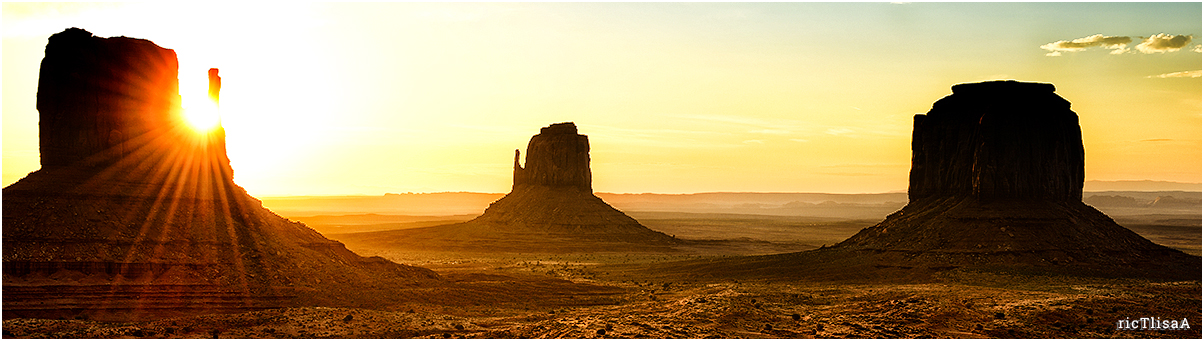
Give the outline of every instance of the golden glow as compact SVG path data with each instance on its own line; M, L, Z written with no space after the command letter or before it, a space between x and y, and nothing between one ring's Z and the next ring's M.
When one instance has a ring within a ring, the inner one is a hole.
M1064 33L1086 31L1108 35L1199 34L1198 4L840 4L462 4L425 3L317 4L154 2L108 4L40 3L4 3L4 86L4 183L12 183L38 167L37 76L47 37L74 25L102 37L123 36L145 38L178 53L180 90L187 117L204 131L219 123L207 95L207 70L220 67L223 80L220 124L225 130L227 151L240 184L254 195L366 194L455 191L506 192L510 186L513 150L523 148L541 126L571 120L590 138L596 191L680 193L716 191L880 192L906 190L913 114L925 112L955 84L1001 78L1052 83L1080 117L1087 156L1086 179L1200 182L1200 78L1151 76L1200 70L1199 42L1176 52L1149 54L1087 50L1050 58L1040 45L1086 36ZM1074 10L1161 19L1124 23L1063 20ZM1016 16L1030 18L1027 32L1007 30ZM881 36L881 43L868 44L852 36Z
M217 127L220 122L220 115L217 104L210 100L201 100L185 108L183 114L190 127L201 133L206 133Z

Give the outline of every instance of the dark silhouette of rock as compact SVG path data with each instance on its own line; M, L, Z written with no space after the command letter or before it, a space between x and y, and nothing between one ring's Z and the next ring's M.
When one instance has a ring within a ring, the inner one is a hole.
M301 305L340 305L366 302L358 294L385 282L400 285L438 278L429 270L396 264L378 257L364 258L302 224L286 220L268 210L233 182L221 127L202 134L188 127L181 117L175 53L142 39L96 37L75 27L50 37L42 67L38 103L40 118L43 168L3 189L3 308L5 317L87 317L95 319L123 320ZM216 80L216 68L209 75Z
M122 150L130 150L129 144L141 143L149 136L157 136L170 126L180 102L176 72L178 66L174 51L161 48L149 41L124 37L98 38L83 29L71 28L50 37L40 71L37 106L40 114L40 147L42 168L51 169L87 161L96 166L114 162Z
M528 145L525 167L518 165L516 152L515 181L511 192L491 205L481 216L467 223L477 223L495 226L506 226L512 230L528 230L579 238L620 242L665 244L672 242L673 238L640 225L636 220L617 210L593 194L591 176L588 137L578 134L576 126L570 121L541 128L540 134L533 136Z
M532 137L527 148L526 168L518 164L519 153L516 149L516 154L513 189L529 185L576 188L588 192L592 192L592 183L589 154L589 144L587 136L578 134L576 126L570 122L555 124L542 128L539 134Z
M953 94L936 102L929 114L916 116L908 204L882 221L833 246L800 253L739 259L691 266L679 265L675 267L712 273L756 277L784 276L860 280L882 278L930 280L931 273L960 268L993 271L1020 268L1030 271L1089 276L1122 276L1199 280L1200 258L1154 243L1115 223L1111 218L1082 202L1084 152L1076 114L1069 109L1069 103L1055 94L1053 85L1000 81L954 85ZM668 266L657 269L671 275L675 270Z
M915 115L913 135L913 165L910 177L909 197L912 201L935 197L970 196L983 200L1020 198L1065 201L1077 201L1082 199L1084 157L1081 134L1076 114L1070 110L1070 103L1054 93L1054 86L1049 84L997 81L954 85L952 95L937 101L927 115Z
M1163 259L1187 259L1181 252L1158 245L1119 225L1102 213L1082 202L1083 172L1083 146L1076 114L1070 110L1068 102L1055 94L1053 85L1004 81L954 85L953 94L936 102L928 115L916 115L913 139L913 163L908 205L879 223L838 244L835 248L899 252L954 263L1021 263L1043 265L1089 264L1122 266L1135 262Z
M1033 252L1032 256L1053 263L1093 262L1101 260L1121 261L1135 253L1155 254L1176 251L1157 245L1118 225L1097 210L1082 203L1083 169L1083 146L1076 114L1069 109L1069 103L1053 93L1054 85L1006 81L954 85L953 94L936 102L928 115L916 115L913 139L913 163L908 205L879 224L862 231L835 247L921 253L998 254L1002 253Z
M516 150L512 191L489 206L482 215L468 222L423 228L339 236L349 244L382 247L428 248L442 250L468 249L482 251L537 252L567 252L637 250L669 246L679 242L672 237L650 229L605 202L592 193L588 137L578 134L574 123L564 122L542 128L540 134L533 136L528 144L526 166L519 164L520 152Z

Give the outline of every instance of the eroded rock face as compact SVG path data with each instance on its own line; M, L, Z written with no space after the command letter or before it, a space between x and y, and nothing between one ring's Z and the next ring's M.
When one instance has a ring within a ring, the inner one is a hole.
M541 128L540 134L533 136L528 145L525 167L518 164L519 154L516 150L513 188L530 185L573 188L592 193L592 181L590 165L588 136L577 134L577 127L571 122L563 122Z
M432 271L393 263L378 257L364 258L302 224L289 221L269 211L233 181L222 129L199 133L186 125L180 113L175 53L140 38L98 38L81 29L69 29L51 37L42 66L38 103L41 120L43 168L3 189L3 303L5 317L87 318L113 320L154 319L180 315L237 311L308 304L339 305L362 301L351 288L438 278Z
M928 114L915 116L913 135L913 164L910 177L909 196L912 201L932 198L973 196L982 200L1012 199L1069 201L1081 201L1084 176L1084 152L1077 115L1070 110L1070 103L1054 93L1053 84L1025 83L1010 81L989 82L957 85L953 87L953 94L936 102Z

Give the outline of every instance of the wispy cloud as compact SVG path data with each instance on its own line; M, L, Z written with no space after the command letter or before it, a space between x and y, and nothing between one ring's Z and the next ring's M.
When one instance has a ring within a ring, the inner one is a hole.
M1164 33L1161 33L1144 39L1141 43L1136 46L1137 50L1147 54L1172 52L1177 51L1189 45L1192 40L1192 36L1188 35L1172 35Z
M1127 45L1134 40L1126 36L1105 36L1101 34L1097 34L1091 36L1069 40L1063 40L1050 43L1040 46L1040 48L1050 51L1046 56L1060 56L1062 52L1073 52L1082 51L1092 47L1099 47L1113 50L1110 54L1119 54L1128 51Z
M1200 78L1202 75L1202 70L1194 70L1192 71L1186 71L1167 73L1158 75L1148 76L1145 78Z
M1110 54L1117 55L1133 51L1127 46L1137 38L1141 41L1135 46L1135 50L1146 54L1174 52L1189 46L1193 39L1192 35L1173 35L1165 33L1161 33L1148 37L1108 36L1097 34L1071 40L1062 40L1039 46L1049 52L1045 55L1055 57L1067 52L1077 52L1097 47L1111 50ZM1200 52L1202 48L1198 45L1191 51Z
M1202 50L1202 47L1204 47L1204 45L1200 45L1198 44L1191 50L1194 52L1200 53L1204 52L1204 50Z

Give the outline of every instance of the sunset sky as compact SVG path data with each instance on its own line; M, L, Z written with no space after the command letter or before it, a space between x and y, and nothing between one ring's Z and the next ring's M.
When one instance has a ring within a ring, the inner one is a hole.
M510 189L513 152L547 124L572 120L590 140L595 191L627 193L684 193L728 191L869 193L907 190L912 116L927 111L957 83L1004 79L1053 83L1079 116L1086 146L1086 180L1158 180L1199 183L1201 178L1201 3L442 3L224 4L170 3L125 4L3 4L3 180L5 187L38 168L37 74L48 36L76 26L103 37L124 36L147 39L178 53L184 106L195 106L206 98L206 70L220 67L223 80L221 113L236 182L257 196L463 191L504 193Z

